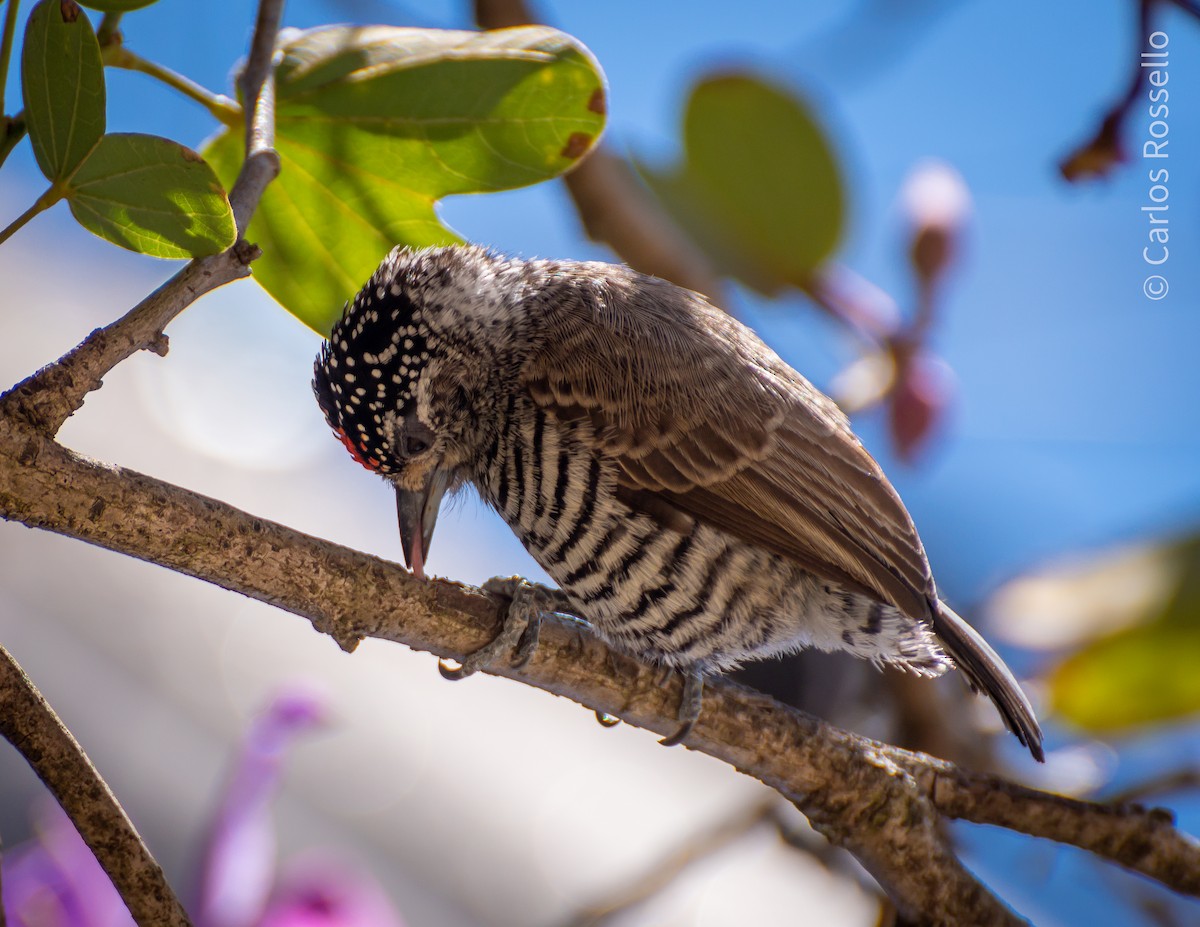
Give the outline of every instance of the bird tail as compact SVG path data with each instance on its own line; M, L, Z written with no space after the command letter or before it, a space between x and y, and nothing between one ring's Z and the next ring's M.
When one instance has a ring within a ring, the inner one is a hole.
M1002 660L977 631L943 602L939 602L932 626L941 641L947 654L965 675L973 688L986 694L996 706L1008 727L1038 762L1044 762L1043 735L1032 706L1012 674Z

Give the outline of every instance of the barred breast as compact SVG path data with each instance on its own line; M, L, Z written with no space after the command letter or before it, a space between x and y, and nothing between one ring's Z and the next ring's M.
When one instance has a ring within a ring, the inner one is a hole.
M890 607L820 580L792 562L692 519L670 527L621 503L616 491L618 471L614 462L597 452L587 419L560 422L531 401L511 396L473 479L483 499L501 515L541 567L550 575L600 637L621 651L671 667L724 671L745 661L812 646L825 650L845 650L876 663L893 663L925 675L938 675L950 666L927 629Z

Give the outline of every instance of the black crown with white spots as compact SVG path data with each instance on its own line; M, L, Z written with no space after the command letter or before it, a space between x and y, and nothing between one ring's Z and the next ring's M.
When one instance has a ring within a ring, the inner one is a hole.
M411 412L416 406L415 385L436 341L426 326L422 310L414 304L411 293L423 282L411 279L413 264L403 259L412 254L397 248L388 256L348 306L341 319L334 326L314 365L313 389L328 423L353 456L366 467L385 474L395 471L395 451L390 445L395 420Z

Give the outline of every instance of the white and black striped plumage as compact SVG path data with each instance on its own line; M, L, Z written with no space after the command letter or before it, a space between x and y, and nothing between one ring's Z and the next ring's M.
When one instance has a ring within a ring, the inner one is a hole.
M396 484L407 558L420 574L443 491L467 481L496 509L596 632L616 647L654 662L698 672L725 670L745 661L808 646L840 651L933 677L956 665L995 702L1012 731L1041 759L1041 731L1015 680L983 639L938 599L924 548L903 505L838 408L742 325L694 293L614 264L506 259L472 246L391 252L349 307L317 359L314 387L326 417L356 459Z

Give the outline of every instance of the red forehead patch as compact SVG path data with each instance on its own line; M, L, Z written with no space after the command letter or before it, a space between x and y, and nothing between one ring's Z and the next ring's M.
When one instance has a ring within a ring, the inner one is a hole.
M374 471L378 469L379 465L379 461L374 458L370 458L364 457L363 453L359 446L341 429L334 429L334 434L344 445L352 456L354 460L369 470Z

